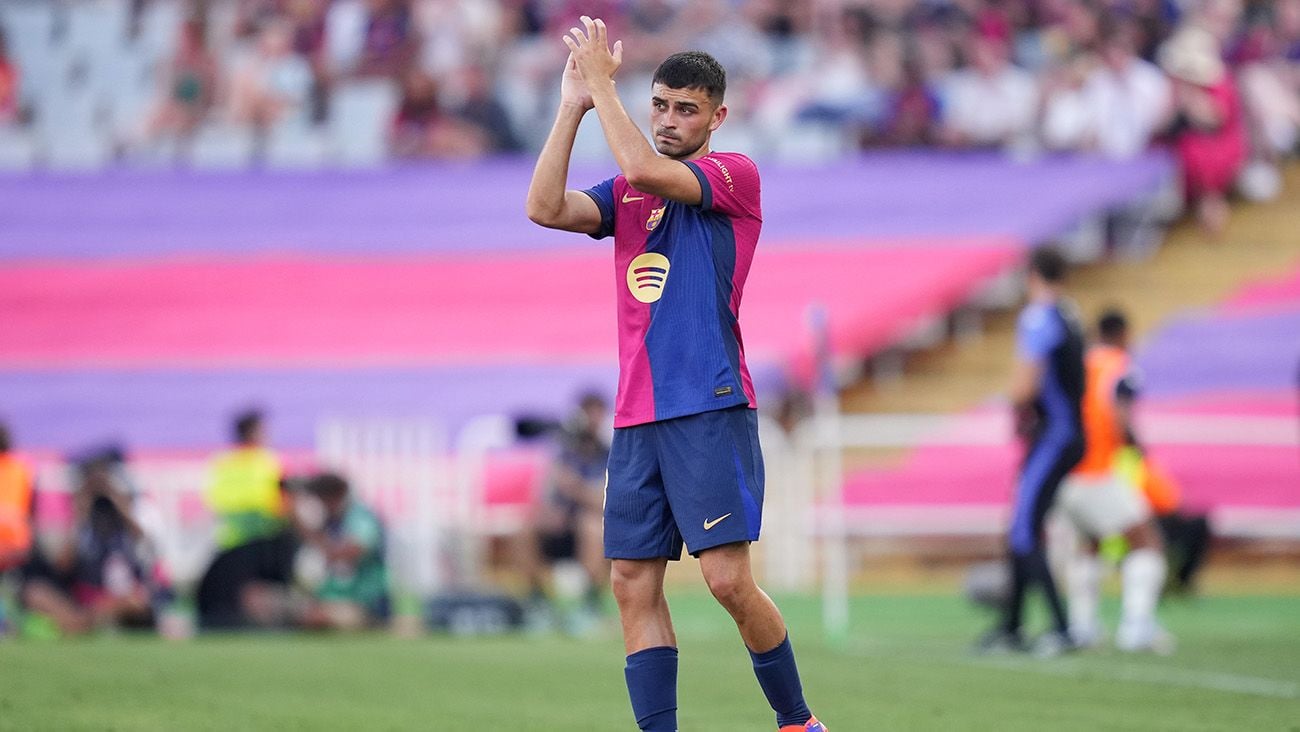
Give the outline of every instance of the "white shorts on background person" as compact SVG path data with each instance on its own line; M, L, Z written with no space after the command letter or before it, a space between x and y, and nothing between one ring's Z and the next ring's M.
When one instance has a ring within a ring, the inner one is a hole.
M1101 475L1069 475L1063 482L1058 502L1063 515L1081 532L1097 539L1123 532L1148 519L1151 514L1149 505L1134 486L1116 473Z

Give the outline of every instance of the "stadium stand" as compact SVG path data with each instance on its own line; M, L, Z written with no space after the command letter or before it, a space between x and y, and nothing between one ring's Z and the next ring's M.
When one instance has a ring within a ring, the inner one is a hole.
M440 418L453 430L475 415L531 409L555 412L585 384L614 385L614 359L605 248L548 235L515 213L529 172L524 165L501 163L467 169L429 168L347 176L316 174L276 176L125 173L100 177L0 181L0 211L13 235L0 239L0 253L10 263L0 275L0 303L7 312L0 380L16 398L8 409L33 444L61 448L116 434L139 448L193 448L212 444L214 427L184 417L196 410L219 415L254 397L274 412L285 447L310 447L316 421L330 413L417 413ZM749 359L763 394L774 396L812 359L804 320L809 304L820 301L828 311L835 356L853 363L906 340L917 328L975 300L1014 267L1025 248L1063 235L1110 209L1149 196L1168 182L1170 164L1158 154L1126 162L1053 157L1025 165L991 155L881 154L827 170L775 169L765 177L771 207L764 247L743 311ZM605 171L576 173L598 180Z

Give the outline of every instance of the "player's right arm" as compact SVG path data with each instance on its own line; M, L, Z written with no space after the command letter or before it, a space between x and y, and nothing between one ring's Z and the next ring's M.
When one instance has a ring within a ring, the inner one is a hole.
M567 189L568 166L578 127L585 113L595 106L570 56L567 62L561 85L561 101L555 122L538 159L531 181L526 200L526 213L530 220L544 227L589 234L595 234L602 226L601 210L590 196L580 191Z

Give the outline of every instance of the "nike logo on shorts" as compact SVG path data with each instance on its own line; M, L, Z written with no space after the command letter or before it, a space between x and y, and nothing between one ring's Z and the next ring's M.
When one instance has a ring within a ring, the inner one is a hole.
M703 527L705 531L710 530L719 523L732 515L731 512L715 519L709 520L705 520L703 523Z

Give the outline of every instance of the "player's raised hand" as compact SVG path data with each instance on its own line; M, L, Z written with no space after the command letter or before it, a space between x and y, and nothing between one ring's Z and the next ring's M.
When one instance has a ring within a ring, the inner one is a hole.
M590 110L595 106L588 87L578 70L571 52L566 62L561 84L561 103L575 106L585 111Z
M563 39L570 52L579 73L584 81L589 85L599 80L611 79L622 63L622 41L615 42L612 52L608 44L607 31L604 21L583 15L580 20L584 28L573 27Z

